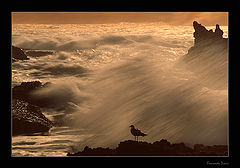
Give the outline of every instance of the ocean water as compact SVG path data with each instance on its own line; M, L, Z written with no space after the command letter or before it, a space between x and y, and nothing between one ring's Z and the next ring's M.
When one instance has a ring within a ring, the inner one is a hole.
M120 141L134 139L130 132L129 126L133 124L144 132L149 134L145 137L138 137L142 141L153 142L162 139L166 139L172 143L183 142L190 146L198 143L207 145L220 144L228 144L228 87L226 83L228 58L218 59L211 59L196 65L196 69L204 69L204 80L200 73L186 68L186 62L183 63L181 59L193 45L193 26L173 26L161 23L121 23L117 24L12 24L12 44L28 51L53 52L40 56L27 56L31 59L12 63L12 88L22 82L39 80L43 83L50 82L54 84L40 91L32 93L36 98L48 100L50 106L41 109L44 114L56 124L47 134L12 136L12 156L66 156L67 152L75 152L81 150L86 146L93 147L106 147L115 148ZM207 66L218 66L215 68L224 73L217 76L213 74L205 75L208 70ZM224 31L224 37L228 37L228 26L220 26Z

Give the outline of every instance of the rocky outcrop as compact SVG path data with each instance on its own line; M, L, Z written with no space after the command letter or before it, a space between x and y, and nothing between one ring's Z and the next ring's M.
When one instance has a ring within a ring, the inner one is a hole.
M189 53L194 52L194 50L204 49L201 51L204 51L208 49L204 47L213 47L211 48L218 46L226 50L228 46L228 40L227 38L223 38L223 31L221 30L219 25L217 24L214 32L212 29L208 30L203 26L196 21L195 22L194 20L193 25L195 32L193 33L194 41L194 46L187 52Z
M68 153L67 156L227 156L228 152L228 148L227 145L221 145L207 146L201 145L201 148L199 148L199 145L195 145L193 149L187 146L183 143L179 143L173 144L164 139L160 140L153 143L143 142L129 140L121 142L120 143L116 149L104 148L100 147L96 148L90 148L86 146L83 151L75 153Z
M39 99L35 98L31 95L32 92L45 87L49 86L52 83L46 82L48 83L43 84L39 81L34 81L30 82L22 82L21 85L20 85L13 87L12 92L12 97L13 99L17 99L25 101L30 103L41 107L45 105L47 102L43 101L45 100L40 101Z
M31 99L30 93L34 90L42 88L48 85L48 83L42 85L42 83L38 81L34 81L32 82L22 82L20 86L15 86L12 90L12 134L13 136L21 134L28 134L42 132L47 132L53 125L53 123L43 115L41 111L39 106L37 106L35 101Z
M219 25L217 23L216 26L214 33L212 29L208 30L203 26L196 21L195 22L194 20L193 25L195 32L193 33L194 39L195 37L194 44L196 45L202 42L212 40L210 41L220 40L224 40L223 35L223 31L221 30Z
M25 52L27 56L38 57L42 56L51 55L55 52L52 51L38 50L26 50Z
M48 132L51 127L53 126L52 122L48 119L41 113L40 108L31 104L27 102L16 99L13 99L12 104L12 134L13 136L23 134L29 134L41 132Z
M228 154L228 149L226 145L217 145L209 146L205 146L202 144L196 144L195 143L194 148L195 153L199 153L199 155L207 156L208 155L213 155L220 156L224 155L227 156Z
M208 30L203 26L195 21L194 20L193 25L195 32L193 33L194 39L194 46L189 49L187 54L182 57L179 61L179 65L184 64L186 68L195 73L201 80L204 84L211 88L216 89L223 89L227 88L228 82L228 39L223 37L223 32L218 24L216 26L215 31L211 30Z
M14 46L12 46L12 55L13 61L20 60L28 60L29 59L25 53L24 53L22 49Z

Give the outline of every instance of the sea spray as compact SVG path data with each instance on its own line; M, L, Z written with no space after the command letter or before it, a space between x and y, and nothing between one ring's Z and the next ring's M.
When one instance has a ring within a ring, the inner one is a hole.
M176 69L174 67L166 69L158 69L144 58L129 61L116 67L102 71L96 74L92 83L88 86L95 97L84 103L91 109L87 109L87 113L83 114L76 111L73 122L76 127L85 128L94 131L94 136L81 143L81 148L85 145L100 146L115 146L119 141L133 138L129 132L129 125L134 124L146 132L149 136L143 138L143 140L152 142L164 138L174 142L184 142L192 144L200 143L209 144L227 144L227 90L212 90L203 85L192 73L180 68Z
M53 85L32 95L36 98L49 100L45 102L50 106L42 108L42 112L56 124L50 131L49 136L31 136L13 137L13 144L20 144L17 142L28 142L35 145L13 145L13 155L55 155L65 155L71 148L80 150L87 145L91 147L113 147L123 140L134 139L130 132L129 126L133 124L149 135L145 137L139 137L140 141L154 142L163 138L172 143L181 142L193 144L200 143L205 145L212 144L227 144L228 92L224 79L227 72L225 66L217 66L216 72L221 72L219 78L214 73L208 74L208 67L226 64L228 62L218 62L219 56L214 59L206 57L205 61L194 60L195 64L185 61L179 61L179 66L175 63L186 54L193 43L192 27L184 26L168 26L155 23L147 24L125 23L126 24L80 25L72 25L68 24L62 25L13 25L13 45L32 50L54 50L53 54L37 57L31 57L26 61L13 62L12 67L12 81L13 85L19 84L24 81L32 81L39 80L43 83L50 81ZM196 73L191 67L200 70Z
M144 137L144 140L152 142L162 138L168 139L172 142L184 142L192 144L200 143L209 144L227 144L227 90L213 90L202 84L201 79L196 77L191 71L172 65L159 66L145 58L141 57L136 59L129 60L120 64L109 67L92 74L85 83L81 78L74 77L62 78L59 80L55 80L55 84L45 89L35 92L35 96L41 99L47 100L49 106L62 113L60 118L58 114L54 118L56 123L62 122L62 124L74 128L86 129L94 135L80 142L83 148L84 145L103 146L115 146L119 141L132 138L129 132L129 125L134 124L141 127L150 136Z

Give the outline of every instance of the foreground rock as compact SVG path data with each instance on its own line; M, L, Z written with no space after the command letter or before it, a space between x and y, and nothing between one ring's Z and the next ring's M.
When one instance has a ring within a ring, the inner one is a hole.
M20 60L28 60L29 59L25 53L24 53L22 49L14 46L12 46L12 55L13 61Z
M23 134L29 134L41 132L48 132L49 130L52 126L53 125L51 121L44 116L41 112L39 107L33 105L27 102L16 99L13 99L12 104L12 134L13 136Z
M189 147L187 147L184 143L180 143L172 144L166 140L162 139L162 140L152 143L144 142L140 142L129 140L121 142L120 143L116 149L104 148L100 147L96 148L90 148L86 146L83 151L75 153L68 153L67 156L227 156L228 154L228 149L227 145L222 145L206 146L199 144L195 145L193 149Z
M12 97L13 99L17 99L25 101L38 106L43 107L47 102L48 101L40 100L32 96L32 92L36 91L37 90L41 89L50 85L50 83L48 82L44 84L43 84L39 81L34 81L30 82L22 82L21 85L20 85L13 87L12 92Z
M15 86L12 90L12 134L13 136L23 134L27 134L43 132L48 132L49 130L53 125L53 123L43 115L41 111L39 106L37 105L37 101L33 99L31 99L31 92L38 89L45 87L49 84L47 83L43 85L41 82L37 81L32 81L34 82L22 82L20 86Z

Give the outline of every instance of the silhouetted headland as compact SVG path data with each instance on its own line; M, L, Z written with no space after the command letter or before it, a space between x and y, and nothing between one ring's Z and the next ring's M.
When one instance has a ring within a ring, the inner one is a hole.
M195 37L194 44L197 45L203 42L205 42L211 40L213 43L213 39L215 41L222 40L226 40L223 37L223 31L221 30L219 25L217 23L216 26L215 31L211 30L213 29L208 30L203 26L196 21L195 22L194 20L193 25L195 32L193 33L194 39Z
M193 25L195 32L193 33L194 41L194 45L189 51L190 53L193 52L193 51L204 47L215 47L219 45L222 49L227 49L228 43L228 38L223 38L223 32L218 24L216 24L216 27L214 31L212 29L208 30L202 25L200 24L196 21L195 22L194 20ZM206 51L207 48L205 48ZM204 51L203 49L202 52Z
M184 63L186 68L198 75L207 86L211 88L218 89L223 89L227 88L228 82L228 38L223 38L223 32L217 23L214 32L212 29L208 30L202 25L195 21L193 23L194 33L193 32L194 41L194 45L189 49L187 54L182 57L179 62Z
M83 151L78 152L74 153L67 153L67 156L227 156L228 154L228 149L227 145L221 145L205 146L201 144L195 144L193 149L187 146L183 143L178 143L172 144L163 138L162 140L151 143L139 141L127 140L122 142L114 149L98 147L99 148L91 148L87 146L85 147Z
M197 22L195 21L194 20L193 25L195 32L193 33L194 41L194 46L192 47L188 50L188 54L184 57L186 59L190 58L195 55L201 54L202 57L199 58L204 58L204 53L206 56L207 57L216 56L216 54L220 53L223 51L227 53L228 45L228 38L223 38L223 32L218 24L216 24L216 27L214 33L212 29L208 30L203 26Z

